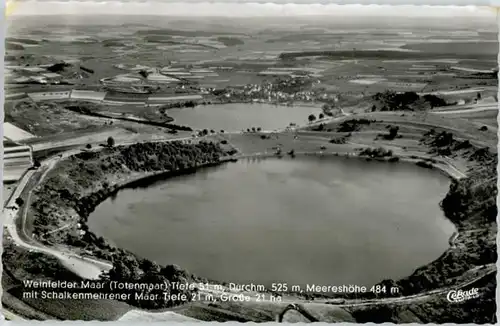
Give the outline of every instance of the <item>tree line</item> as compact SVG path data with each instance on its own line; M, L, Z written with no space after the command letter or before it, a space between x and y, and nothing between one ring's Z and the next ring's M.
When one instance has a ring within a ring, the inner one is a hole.
M406 92L400 93L392 91L387 91L383 92L379 92L372 96L372 99L378 103L373 105L371 111L395 111L400 110L405 111L415 111L435 108L448 105L448 103L443 99L435 95L429 94L421 96L414 92Z
M172 142L140 143L128 146L110 146L98 152L86 151L70 157L56 174L49 175L44 183L35 190L31 206L34 219L34 232L36 239L48 245L62 242L91 252L94 256L113 261L113 268L102 277L106 280L135 283L168 284L172 282L191 282L194 276L173 265L161 266L151 261L140 258L130 252L111 246L101 237L97 237L91 232L86 224L89 215L97 205L119 189L117 185L110 185L106 180L107 176L124 174L128 171L141 172L149 172L182 171L203 165L221 163L220 158L228 154L217 143L205 141L190 144L179 141ZM193 291L176 290L168 286L166 290L151 290L149 294L160 294L156 300L136 300L133 294L126 302L140 308L151 309L165 308L188 302L180 298L176 299L163 298L163 293L178 294L189 294ZM47 231L59 225L62 216L66 216L68 211L74 211L80 216L78 232L71 228L66 231L48 234ZM94 191L87 195L82 195L90 190ZM189 302L190 295L185 296Z

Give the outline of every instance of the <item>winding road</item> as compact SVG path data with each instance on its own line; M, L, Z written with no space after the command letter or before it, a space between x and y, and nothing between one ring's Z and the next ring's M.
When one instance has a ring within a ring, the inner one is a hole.
M7 207L19 207L18 210L4 208L2 213L5 227L15 244L29 250L44 253L52 256L58 259L64 266L77 275L85 279L97 279L102 272L112 268L111 264L94 259L89 258L76 255L77 254L63 252L43 245L34 240L27 234L26 227L26 219L27 211L26 207L29 205L31 197L31 189L25 201L24 207L20 207L15 203L15 199L19 197L30 180L37 171L29 170L20 181L18 186L15 190L13 195L7 204ZM21 219L21 230L18 230L15 222L18 215ZM54 165L54 159L44 162L44 166ZM49 167L42 177L43 178L50 169Z
M98 279L102 272L110 270L113 266L110 263L86 257L69 252L65 252L49 247L45 246L33 239L26 231L27 208L30 204L32 191L36 186L32 186L32 189L29 191L23 207L19 207L15 202L16 198L20 197L32 178L38 173L43 172L37 184L40 184L59 161L71 156L82 152L81 149L67 151L42 161L38 170L28 170L24 175L8 201L4 206L2 211L4 226L8 231L13 240L16 244L26 249L43 253L50 255L58 259L64 266L77 275L85 279ZM153 140L149 142L157 142L180 141L191 139L191 137L185 137L181 138L175 138ZM131 145L138 142L119 142L114 146L125 145ZM21 218L21 230L16 227L16 218ZM91 151L98 151L103 148L95 148ZM19 209L11 209L15 207Z

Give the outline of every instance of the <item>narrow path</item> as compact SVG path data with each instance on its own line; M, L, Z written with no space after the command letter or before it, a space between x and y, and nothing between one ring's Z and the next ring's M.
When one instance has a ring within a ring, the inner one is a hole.
M46 232L46 235L52 234L70 227L71 226L75 223L75 221L71 221L73 222L70 222L64 225L63 226L56 229L52 230L48 232Z
M445 115L450 114L471 113L477 112L492 111L498 111L498 105L489 104L484 106L479 107L464 109L451 110L433 111L428 112L432 114L436 114Z
M459 178L465 178L467 175L458 169L451 163L452 159L447 156L443 156L445 162L449 168L453 171L455 175L459 176Z

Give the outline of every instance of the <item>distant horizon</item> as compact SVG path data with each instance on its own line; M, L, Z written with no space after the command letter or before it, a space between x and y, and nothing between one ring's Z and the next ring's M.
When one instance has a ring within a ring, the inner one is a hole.
M296 18L305 18L324 17L336 17L331 14L314 14L278 15L280 14L261 16L262 15L242 16L207 15L201 16L193 15L161 14L148 13L142 14L134 14L126 13L122 14L112 13L63 13L65 14L57 13L58 14L50 13L37 14L33 13L29 13L25 14L21 14L9 15L9 18L19 18L26 17L47 16L45 17L54 16L119 16L142 17L140 16L161 17L190 18L222 18L226 19L239 18ZM407 17L402 16L400 17L388 15L371 15L353 14L346 17L354 17L387 18L387 17L404 19L411 18L433 18L437 19L444 18L452 19L458 16L438 16L418 15ZM479 18L485 16L469 15L463 15L458 17L475 17Z
M487 7L467 6L394 5L349 5L327 4L289 4L261 3L195 2L122 2L116 1L112 2L40 1L17 1L8 4L9 18L33 16L56 16L60 15L77 16L93 15L106 16L162 16L167 17L171 16L188 18L195 17L220 18L297 17L330 17L334 16L345 17L378 17L439 18L472 17L470 18L496 17L496 12Z

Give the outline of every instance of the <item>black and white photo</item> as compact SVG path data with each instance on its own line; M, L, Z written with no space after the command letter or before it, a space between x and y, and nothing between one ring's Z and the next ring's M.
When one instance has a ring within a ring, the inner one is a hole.
M208 2L57 2L41 1L16 1L6 17L4 75L2 312L7 320L216 322L496 323L497 197L498 32L496 11L481 7L377 6L321 4Z

